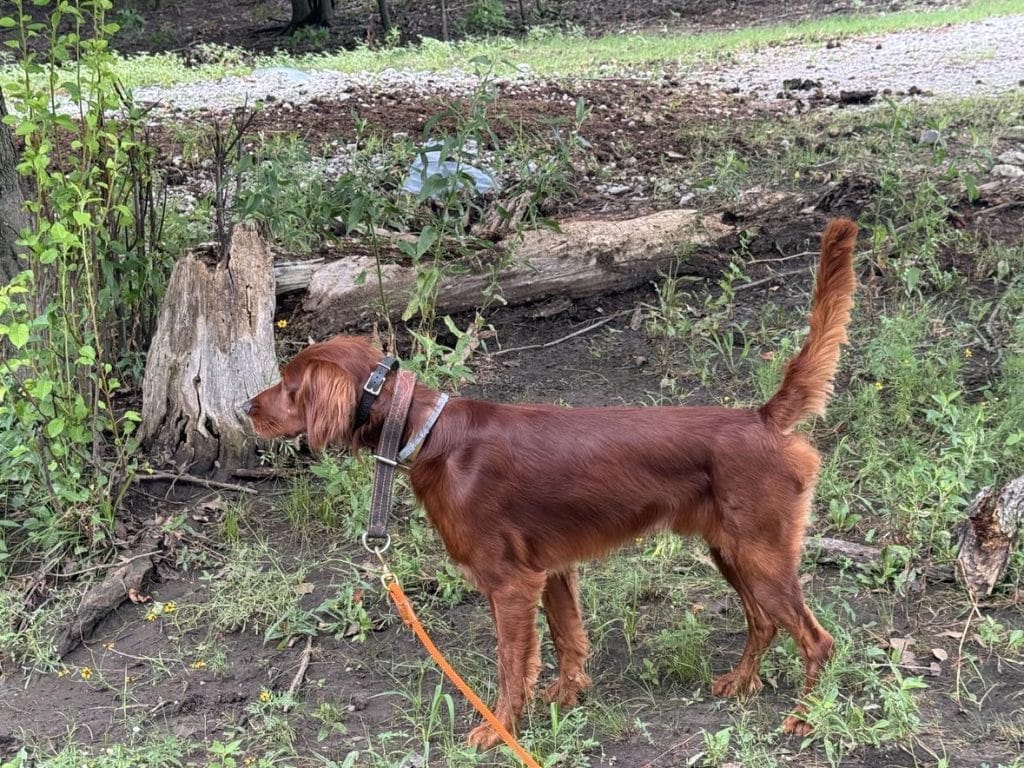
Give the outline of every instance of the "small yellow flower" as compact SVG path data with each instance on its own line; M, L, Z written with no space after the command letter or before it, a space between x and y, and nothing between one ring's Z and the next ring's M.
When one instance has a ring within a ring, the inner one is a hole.
M283 329L287 327L288 323L289 322L285 319L281 319L275 323L276 327L280 329Z
M883 390L884 386L882 382L878 381L877 380L874 384L876 390L880 391Z
M68 676L70 672L67 667L62 666L56 673L59 678L63 678Z
M257 762L255 757L251 755L247 755L244 760L245 764L248 765L253 765Z
M206 662L202 659L197 659L191 663L190 667L197 670L201 669L205 669L207 666Z
M91 679L93 672L90 667L82 667L79 672L82 679L87 680Z
M269 702L271 698L271 693L265 689L262 689L259 694L259 701L263 703Z
M115 649L115 643L111 641L105 644L104 643L104 648L109 651L114 651Z
M973 351L969 348L965 348L963 354L965 358L971 358L973 355Z
M130 685L136 682L137 677L129 675L125 677L125 683Z
M162 607L162 613L173 613L176 609L176 605L173 601L169 601L164 603Z
M144 617L146 622L150 622L155 621L158 616L156 609L151 608Z

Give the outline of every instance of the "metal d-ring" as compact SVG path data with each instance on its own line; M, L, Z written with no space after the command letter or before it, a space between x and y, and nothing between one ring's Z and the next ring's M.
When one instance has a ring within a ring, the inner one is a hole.
M377 547L371 547L368 541L368 532L364 532L362 535L362 543L365 549L371 553L380 556L389 549L391 542L390 534L384 534L383 538L384 542L383 546ZM381 537L373 537L377 539Z

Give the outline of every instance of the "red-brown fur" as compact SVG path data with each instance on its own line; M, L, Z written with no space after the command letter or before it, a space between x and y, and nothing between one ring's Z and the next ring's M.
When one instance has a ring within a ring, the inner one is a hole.
M559 674L546 690L545 697L570 706L591 683L584 669L589 647L579 607L575 563L602 555L637 536L661 529L703 536L720 571L740 596L748 623L748 640L736 668L713 681L712 692L726 697L758 691L760 659L781 626L793 636L805 662L805 693L811 690L833 649L833 640L807 608L797 574L802 540L819 466L819 455L803 436L790 431L806 414L823 414L850 316L855 280L851 261L858 228L849 220L835 220L825 229L808 339L788 365L779 391L760 408L680 407L568 409L552 405L509 405L455 398L449 402L409 469L411 484L450 553L489 601L498 639L498 718L512 730L531 695L540 667L535 618L538 601L543 604L559 661ZM390 377L366 424L353 433L352 422L361 387L382 354L362 338L338 337L305 349L283 369L282 381L245 404L257 433L265 437L306 434L313 451L332 443L374 448L389 406L394 377ZM422 425L435 404L436 392L417 384L405 440ZM496 745L500 739L486 722L472 731L468 741L481 749ZM810 727L796 714L785 719L785 730L805 734Z

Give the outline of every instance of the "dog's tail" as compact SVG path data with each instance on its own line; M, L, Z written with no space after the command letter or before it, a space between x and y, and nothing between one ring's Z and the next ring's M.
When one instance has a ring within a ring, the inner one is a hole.
M799 353L787 363L783 380L778 390L759 410L762 418L782 431L789 431L807 415L824 415L826 405L833 388L833 379L837 368L840 346L847 341L846 327L849 323L856 281L852 265L852 255L858 231L856 224L848 219L835 219L828 224L822 236L820 261L811 314L809 335Z

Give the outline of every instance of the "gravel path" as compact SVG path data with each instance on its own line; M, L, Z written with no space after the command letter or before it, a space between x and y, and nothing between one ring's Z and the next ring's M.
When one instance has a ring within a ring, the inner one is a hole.
M779 46L740 55L727 65L690 72L680 80L709 83L722 89L751 93L760 98L772 98L781 90L784 79L812 80L825 91L887 89L897 93L918 92L952 96L997 94L1024 87L1024 14L943 27L845 39L831 49L824 44ZM387 70L378 74L317 71L307 72L281 67L256 70L250 75L167 87L143 87L135 90L137 101L154 106L156 114L202 110L219 111L262 100L301 104L315 99L344 100L360 90L421 95L469 93L478 83L476 76L456 70L436 73ZM507 78L521 89L543 84L533 79L525 66L515 77Z
M886 90L905 93L913 88L943 96L990 95L1024 87L1024 14L958 25L842 40L838 46L829 49L824 45L779 47L741 55L737 61L715 72L708 80L725 88L735 88L769 98L779 92L785 79L807 79L819 81L824 90Z
M479 84L479 77L457 69L440 72L419 72L388 70L378 73L342 73L334 71L302 71L285 66L253 70L250 75L227 77L212 81L203 81L167 87L151 86L137 88L132 92L139 103L153 106L158 113L166 110L188 112L204 109L231 109L259 101L300 104L319 99L345 101L359 90L370 90L383 93L400 92L418 96L428 96L444 93L459 95L471 93ZM514 78L496 78L502 82L530 83L532 79L525 69Z

